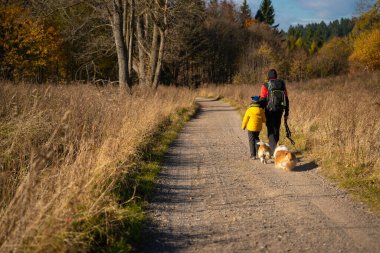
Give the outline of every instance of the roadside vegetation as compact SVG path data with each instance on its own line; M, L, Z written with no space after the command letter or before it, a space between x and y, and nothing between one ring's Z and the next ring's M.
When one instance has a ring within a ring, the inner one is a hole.
M135 88L133 95L129 95L117 88L111 87L97 88L91 85L58 86L54 85L17 85L2 83L0 87L0 136L0 173L0 251L5 252L12 251L43 252L87 250L98 245L113 245L118 241L127 250L132 243L125 239L135 237L143 214L141 210L146 192L146 187L151 187L154 176L158 170L159 158L193 108L194 93L184 88L163 87L156 90ZM125 231L129 233L128 237L119 236L115 231Z

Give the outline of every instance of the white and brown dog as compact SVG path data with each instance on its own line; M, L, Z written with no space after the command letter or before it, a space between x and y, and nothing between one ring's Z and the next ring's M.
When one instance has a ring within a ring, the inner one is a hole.
M290 171L295 167L297 163L297 159L294 153L290 152L287 147L283 145L280 145L275 149L274 154L275 167L278 168L285 170Z
M267 162L270 158L270 155L271 149L268 143L266 143L261 141L257 143L259 145L258 150L258 157L263 164L267 164Z

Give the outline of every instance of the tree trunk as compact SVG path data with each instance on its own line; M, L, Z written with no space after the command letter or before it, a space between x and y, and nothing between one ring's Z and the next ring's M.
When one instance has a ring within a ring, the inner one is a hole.
M129 28L128 40L126 40L128 44L128 48L127 46L128 52L128 73L131 75L133 68L133 51L134 37L134 33L135 13L134 15L135 9L135 0L131 0L130 12L128 28Z
M129 78L128 67L127 69L128 63L128 55L126 46L124 38L124 34L123 30L124 26L123 17L123 4L121 0L113 0L113 8L111 20L112 29L115 41L117 55L118 61L118 74L119 84L126 87L127 89L131 88L131 84Z
M148 71L149 85L152 86L153 86L154 79L156 71L157 60L158 54L158 45L159 29L157 25L155 24L154 23L153 30L153 31L150 56L150 65Z
M143 43L144 43L143 38L141 23L141 18L137 18L137 25L136 29L137 37L137 41L138 47L137 45L138 51L138 56L137 71L139 79L139 84L142 85L148 85L146 81L146 77L144 65L145 59L144 55L145 49Z
M158 86L164 52L165 38L167 35L166 29L167 25L167 7L168 1L166 0L163 4L158 1L144 6L146 8L139 11L140 15L136 16L136 25L135 29L136 41L136 49L137 51L134 58L133 67L137 74L140 85L145 85L152 88L157 88Z
M160 40L160 44L157 61L154 78L153 81L152 87L156 89L158 86L161 69L162 59L163 61L163 55L165 43L166 31L164 31L160 30L160 36L161 34Z

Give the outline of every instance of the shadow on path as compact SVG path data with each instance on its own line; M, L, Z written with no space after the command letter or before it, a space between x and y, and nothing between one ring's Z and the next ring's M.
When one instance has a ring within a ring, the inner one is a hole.
M305 163L301 165L295 167L292 171L297 172L303 172L312 170L317 168L318 166L314 161L310 161L312 162Z

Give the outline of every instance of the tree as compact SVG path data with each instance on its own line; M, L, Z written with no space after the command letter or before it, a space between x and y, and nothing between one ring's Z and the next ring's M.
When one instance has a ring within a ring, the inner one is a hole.
M304 42L302 38L300 37L296 40L295 45L298 49L302 49L304 45Z
M265 20L262 12L261 9L258 9L257 13L256 11L255 19L260 22L264 22Z
M168 23L169 11L168 0L163 0L161 1L147 1L139 2L136 6L138 11L133 16L136 20L136 45L137 53L134 59L133 69L137 74L140 85L146 85L153 88L157 88L161 71L161 67L163 59L167 33L168 33Z
M130 87L132 84L131 80L132 68L136 72L140 85L145 85L153 88L157 88L159 81L167 31L168 21L168 0L156 1L142 1L136 2L136 0L115 0L111 2L104 0L103 3L107 11L108 17L112 28L118 61L119 81L120 85ZM136 49L136 54L133 53Z
M341 18L343 19L331 21L328 25L324 22L316 23L312 23L305 25L290 26L287 33L287 38L289 47L292 51L295 47L295 43L300 37L302 40L302 45L305 50L310 50L314 52L323 46L323 44L333 37L343 37L347 35L352 31L354 24L354 19L345 19Z
M307 55L305 51L303 50L297 49L293 54L290 63L290 72L289 74L291 79L294 80L301 81L306 79L307 77L307 65L305 64L307 60Z
M315 53L316 53L317 49L318 49L317 44L315 41L313 41L310 46L309 50L309 54L312 55Z
M324 44L317 54L315 59L312 63L312 71L314 76L320 77L324 77L328 76L341 74L347 72L348 68L348 58L351 52L347 38L334 37L330 40Z
M233 2L231 1L223 0L220 4L220 17L226 21L232 23L234 23L238 21L238 14L236 10L235 11L235 6Z
M373 7L368 11L360 16L355 24L355 25L352 31L352 36L354 37L358 35L362 32L365 31L373 29L371 28L379 27L380 25L380 0L377 0L377 1Z
M238 19L239 14L235 9L235 7L232 1L222 1L219 5L219 11L220 15L217 17L209 14L205 21L205 30L203 35L204 42L203 67L203 71L205 74L206 81L217 83L225 83L231 81L237 69L237 61L239 56L243 49L244 33L248 31L241 29L240 23ZM211 13L208 9L206 13Z
M362 15L368 11L369 10L370 10L373 5L373 0L358 0L356 7L356 12L357 10L358 14Z
M379 55L380 47L380 0L378 0L373 7L365 13L361 15L355 25L351 34L351 38L353 42L353 52L349 59L350 63L352 69L359 69L374 70L380 68L380 53Z
M18 81L24 80L42 82L46 80L46 75L49 71L53 71L56 76L57 74L55 70L59 68L61 60L61 50L60 52L61 41L57 31L54 26L44 23L44 20L34 18L28 9L15 5L9 5L0 9L0 49L1 53L0 66L5 77Z
M380 69L380 29L373 29L362 33L354 40L353 51L349 59L352 67L357 69L372 70Z
M218 0L210 0L208 6L207 10L210 17L217 18L219 15L219 5Z
M286 75L283 67L286 62L283 48L285 46L282 40L282 35L264 23L257 23L248 28L241 45L242 51L238 58L238 63L237 73L234 77L234 83L253 83L262 82L269 68L274 68L281 70L282 76Z
M263 0L261 3L260 7L255 17L257 19L262 22L264 22L268 24L269 25L273 25L275 21L274 19L275 15L273 6L271 0Z
M168 31L167 40L167 45L164 56L163 71L161 81L167 84L171 84L191 86L195 86L199 79L203 79L203 73L202 68L206 59L204 55L206 54L206 31L204 26L204 22L206 17L206 8L203 0L181 0L173 7L170 18L171 22L171 27Z
M245 27L252 19L251 9L250 8L247 2L247 0L244 0L240 8L240 22L243 27Z
M46 12L41 15L50 15L53 19L57 16L67 20L65 27L67 34L75 34L79 33L78 38L86 41L90 34L97 34L98 39L100 36L107 37L108 41L112 41L114 45L108 45L108 51L113 49L117 59L118 79L120 85L129 88L133 85L133 77L137 77L138 83L142 85L146 85L155 88L158 86L159 79L164 52L168 25L169 12L173 9L169 7L168 0L146 0L142 1L130 0L57 0L47 0L43 1L35 0L30 0L31 3L36 6L35 11ZM176 5L175 0L170 6ZM102 44L97 41L96 45ZM112 36L113 40L108 38Z

